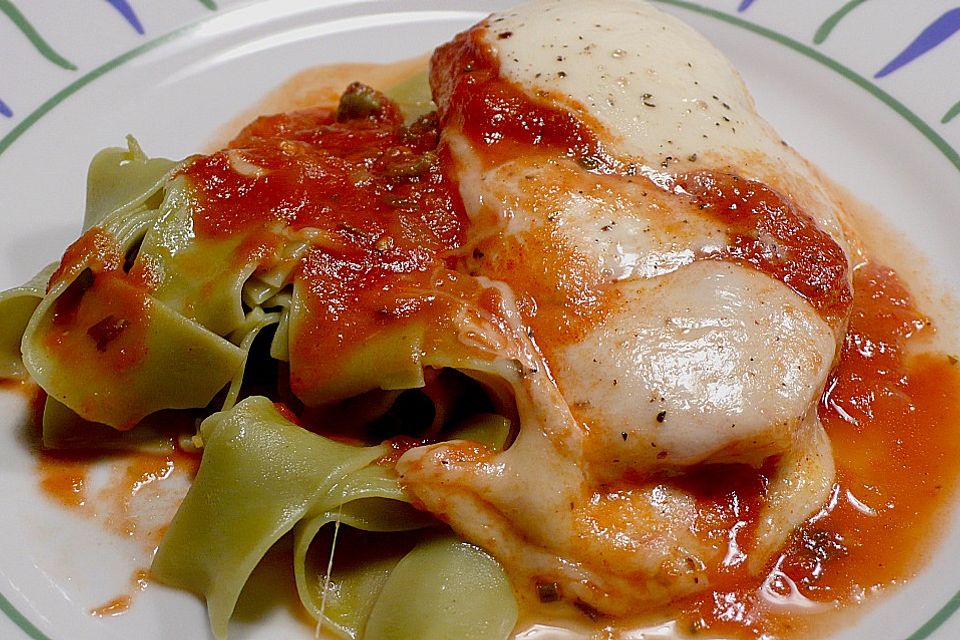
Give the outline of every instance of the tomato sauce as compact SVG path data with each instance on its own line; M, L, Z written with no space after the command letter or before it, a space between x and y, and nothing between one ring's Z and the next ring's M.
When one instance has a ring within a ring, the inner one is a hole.
M85 233L67 249L58 268L49 279L48 290L69 283L54 304L49 330L41 334L51 357L76 364L82 362L83 368L99 378L121 378L143 360L147 351L146 343L150 328L152 302L142 273L124 273L122 252L115 238L102 229L95 227Z
M101 605L90 609L90 614L100 618L117 616L126 613L130 608L137 593L144 591L149 585L149 572L145 569L138 569L133 574L131 578L131 592L120 595Z
M124 614L129 609L132 603L132 597L129 595L121 595L102 605L94 608L90 610L91 615L102 618L105 617L111 617Z
M86 487L90 464L90 456L84 456L80 458L64 456L56 456L48 455L41 459L40 468L40 487L46 495L66 507L76 509L86 505L88 497Z
M812 217L772 189L758 182L719 172L702 171L680 176L676 183L695 199L700 211L719 220L726 226L729 244L714 251L706 252L704 257L748 264L785 283L817 309L834 328L840 327L848 315L852 298L847 261L844 251L829 234L818 228Z
M98 227L94 227L86 232L76 241L67 248L58 267L51 276L47 289L48 292L65 280L77 277L83 268L89 268L98 271L114 271L120 267L122 257L118 246L114 238L108 233Z
M548 226L535 232L506 238L496 237L477 245L473 257L484 261L488 243L494 245L497 258L495 266L488 261L479 273L507 282L517 297L517 303L526 323L533 329L538 346L548 358L560 347L578 342L593 328L601 322L616 302L616 293L606 280L593 267L589 259L563 243L557 230Z
M320 108L259 118L233 139L229 149L197 158L184 170L199 194L193 213L196 232L203 237L215 237L277 222L292 230L308 228L331 232L333 244L349 242L372 243L384 237L404 242L398 249L411 250L413 234L435 252L457 244L462 223L456 216L455 195L440 170L436 150L438 132L435 123L427 118L406 128L396 104L379 94L367 98L379 105L376 113L363 117L338 118L330 109Z
M452 126L464 132L475 144L489 165L528 152L530 146L554 149L567 156L585 159L592 163L613 162L603 150L584 115L577 115L549 104L550 94L543 94L539 103L531 100L525 91L501 76L498 58L483 41L484 30L476 28L457 35L452 41L438 48L431 59L431 85L443 126Z
M651 190L658 190L675 200L693 199L700 213L721 222L727 229L728 245L700 252L699 259L718 259L747 264L779 280L810 302L834 328L841 326L847 315L851 296L847 261L842 249L827 232L820 230L811 216L765 185L721 172L703 171L677 176L662 175L656 183L634 163L614 157L595 136L600 126L574 105L566 106L564 97L540 91L534 100L525 89L501 76L498 58L484 41L487 29L480 27L464 32L436 50L431 62L431 82L443 126L451 126L463 133L488 168L518 157L553 153L558 157L575 159L587 171L646 181ZM539 259L542 274L562 291L589 271L563 254L551 260L549 249ZM602 287L577 287L587 308L603 295ZM534 250L527 257L537 260ZM556 324L548 320L544 326Z
M163 454L132 452L107 453L87 450L67 451L45 450L40 453L38 464L41 490L52 500L82 515L101 521L116 534L136 540L152 551L160 541L164 530L179 501L170 497L184 491L196 473L199 465L199 455L175 449ZM94 469L101 464L105 469L103 476L94 481ZM144 508L150 502L155 503L153 507ZM157 507L161 503L165 503L163 508ZM170 513L161 513L165 509Z
M461 245L464 223L457 194L443 170L437 147L439 135L435 118L425 117L407 127L396 104L363 85L353 84L342 97L339 109L318 108L259 118L240 133L227 150L197 158L183 171L198 192L193 221L199 238L209 238L281 226L287 233L310 228L313 240L294 277L295 296L303 311L291 336L291 389L309 405L328 399L321 392L328 382L342 376L337 364L348 360L349 352L392 326L428 317L427 307L440 316L432 293L436 288L455 289L461 279L446 269L448 256Z
M430 81L442 126L462 132L469 140L485 168L491 168L517 157L537 158L550 163L554 157L572 159L599 172L611 173L622 167L606 154L593 131L597 125L588 121L584 113L574 114L550 104L560 98L546 93L533 100L520 88L500 75L499 60L482 39L482 30L474 29L458 35L449 43L436 49L431 60ZM518 304L526 322L534 329L539 346L548 357L559 347L576 342L601 320L616 302L616 296L592 266L591 261L563 243L551 221L544 220L542 226L512 236L496 235L487 241L497 246L498 262L488 275L506 281L517 295ZM482 241L474 246L474 261L483 261L487 243Z
M830 378L818 411L831 440L838 473L829 503L799 529L760 579L746 573L749 533L762 492L762 476L712 477L708 483L714 506L701 513L701 528L731 532L725 568L713 577L711 592L690 599L682 605L685 628L748 638L781 637L811 637L831 621L829 616L819 614L860 602L865 594L891 587L914 575L925 560L956 494L960 457L960 372L955 356L920 351L933 329L893 270L869 263L855 271L851 320L838 365Z

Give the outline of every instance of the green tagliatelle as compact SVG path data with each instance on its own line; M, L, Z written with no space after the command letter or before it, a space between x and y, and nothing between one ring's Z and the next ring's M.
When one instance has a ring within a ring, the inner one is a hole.
M231 410L210 416L200 427L205 451L197 478L169 528L155 558L152 571L163 582L198 592L206 598L211 624L216 636L225 637L227 624L245 581L268 549L312 509L331 505L331 494L344 477L368 465L386 453L386 447L354 447L317 436L284 419L271 402L260 396L246 399Z
M27 325L44 297L48 280L58 266L54 263L45 268L33 278L22 286L0 293L0 377L19 377L26 373L22 360L21 347L22 338Z
M137 294L132 286L121 280L112 281L109 287L90 286L103 268L94 255L74 266L47 290L36 281L5 294L0 306L14 311L7 316L10 330L3 332L6 342L13 342L20 332L23 367L57 404L44 418L45 440L53 444L81 423L99 423L126 429L158 410L203 407L241 371L245 356L243 349L184 313L183 304L168 304L160 295L149 296L144 303L150 321L144 344L144 357L136 365L114 375L92 375L70 350L57 349L61 299L81 298L83 303L110 312L117 296ZM184 184L171 176L177 164L167 160L147 158L131 138L127 149L105 149L93 159L88 180L88 203L84 224L86 230L100 229L115 242L121 256L136 254L136 260L149 262L159 275L184 272L182 266L162 257L160 247L168 249L175 234L170 219L183 220ZM169 286L162 290L173 303L182 303L186 296L169 294L177 287ZM10 325L21 323L30 304L34 307L22 332ZM15 359L4 357L8 369L17 365ZM245 316L241 313L231 330L241 326ZM219 304L210 313L221 313L226 304ZM216 282L209 289L218 291L225 289ZM233 308L240 309L238 290Z
M475 546L447 537L421 543L402 559L390 574L373 606L367 625L366 638L380 640L443 640L454 638L465 640L481 640L507 637L516 623L517 609L510 586L498 564L488 555Z
M150 322L145 342L146 355L136 367L109 378L86 375L78 370L70 354L51 348L50 335L55 334L57 319L56 301L73 282L62 282L40 304L25 331L22 346L25 367L33 378L51 396L88 420L127 429L157 410L202 407L241 369L244 354L238 347L155 300L147 300ZM118 283L103 293L102 306L109 308L113 296L125 293L125 285ZM88 298L102 294L92 289L84 295Z
M108 216L121 217L139 210L149 210L158 208L162 199L164 184L178 163L162 158L148 158L132 136L127 136L127 148L107 148L98 153L91 162L88 173L86 209L83 226L84 231L101 224Z
M332 433L349 434L355 445L324 437L291 422L264 394L289 399L283 376L298 367L296 343L308 314L301 271L305 255L332 240L328 231L272 224L228 234L197 234L194 227L200 193L181 170L186 164L147 156L130 137L125 148L104 149L91 161L82 239L67 252L62 265L52 264L24 286L0 293L0 377L32 377L47 394L43 414L43 445L47 448L168 452L175 447L171 432L186 441L205 415L193 444L203 447L199 473L158 549L151 572L159 581L197 593L206 600L213 635L223 639L241 592L261 558L285 535L293 539L293 569L300 601L325 631L352 640L501 640L509 636L517 620L517 605L503 568L486 552L456 539L445 525L412 505L394 472L396 452L382 442L391 420L417 425L425 438L475 440L495 450L503 448L516 428L511 420L489 410L513 414L511 392L499 362L478 350L464 347L455 337L465 316L480 313L463 300L453 303L439 330L422 317L395 319L337 355L336 376L300 390L294 401L320 413ZM424 74L399 86L395 95L409 123L432 108ZM466 412L455 403L465 389L483 386L487 400ZM144 338L125 353L107 355L110 344L138 330ZM432 406L430 415L406 416L411 392ZM410 290L411 299L432 300L444 292ZM440 369L460 372L437 383ZM416 391L434 383L432 395Z
M390 451L388 446L358 447L337 442L312 433L286 420L267 398L250 397L228 411L213 415L200 426L205 452L198 475L155 556L152 573L163 582L199 593L206 599L212 628L216 637L226 638L227 625L244 584L263 555L287 532L295 530L295 567L299 596L308 610L343 637L423 639L428 638L504 638L516 622L516 605L508 582L498 564L483 552L457 541L439 542L430 538L414 547L409 536L389 544L361 545L369 533L400 532L435 526L437 521L411 507L389 466L375 463ZM333 596L324 604L325 576L307 559L318 531L340 521L340 550L331 580ZM456 615L436 616L438 610L456 609ZM349 550L362 552L359 564ZM470 627L473 632L461 636L460 629Z

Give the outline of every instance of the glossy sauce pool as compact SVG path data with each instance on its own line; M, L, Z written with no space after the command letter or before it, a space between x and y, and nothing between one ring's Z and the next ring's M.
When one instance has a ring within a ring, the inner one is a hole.
M873 602L870 595L909 579L924 563L955 497L960 456L960 368L954 355L919 350L935 329L928 318L918 311L908 291L893 271L869 262L855 271L853 313L839 364L830 377L818 411L830 437L837 466L836 482L828 504L797 531L762 582L732 571L719 577L714 593L691 599L682 605L682 620L689 630L702 629L735 637L812 637L830 627L832 613L844 605Z
M830 503L796 533L762 578L747 576L741 562L713 576L713 590L676 604L677 633L702 633L707 636L804 638L823 635L844 622L857 603L876 603L871 595L906 581L921 569L953 505L960 468L960 366L953 355L927 349L935 330L895 274L871 261L856 270L852 320L839 365L831 377L818 411L834 446L838 472ZM406 78L420 61L385 65L339 65L306 71L266 98L257 113L301 108L318 96L336 95L349 80L364 80L382 88ZM762 488L762 476L748 473L703 478L712 483L711 505L701 509L706 526L730 530L728 553L742 553L737 541L747 539L746 528ZM43 455L38 465L40 486L54 501L84 513L93 509L87 485L89 459ZM117 495L106 500L120 519L106 518L107 522L123 522L123 497L137 493L144 478L161 487L171 457L133 455L117 478ZM651 619L633 622L600 619L589 625L612 639L629 633L628 628L651 623ZM120 614L129 604L128 593L91 610L98 616ZM189 456L172 461L187 476L195 471ZM108 525L116 534L129 535L129 530ZM533 625L535 614L526 616L522 624ZM144 536L152 542L162 527ZM134 572L135 592L141 583ZM583 629L583 620L569 626ZM579 631L570 631L570 637L582 637Z

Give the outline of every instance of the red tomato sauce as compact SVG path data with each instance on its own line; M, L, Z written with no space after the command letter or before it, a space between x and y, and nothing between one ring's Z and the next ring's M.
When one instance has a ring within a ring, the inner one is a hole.
M482 26L463 33L436 50L431 62L431 83L443 126L461 130L488 168L533 153L553 152L559 157L574 158L586 169L597 173L616 174L636 180L646 180L651 190L660 190L673 199L694 199L701 214L719 221L727 227L728 245L700 254L699 259L721 259L747 264L783 282L815 307L832 326L839 327L848 313L851 296L847 263L843 250L811 217L769 187L728 174L706 171L668 178L671 186L684 188L680 194L638 174L638 165L613 157L595 135L601 125L588 120L582 109L566 105L564 97L541 91L534 100L526 90L503 77L497 57L484 40L489 29ZM540 270L562 288L586 273L579 265L551 264ZM563 270L563 274L551 278L550 271ZM566 256L559 256L551 262L564 263ZM598 297L597 290L585 297Z
M130 592L120 595L101 605L90 609L90 614L100 618L117 616L126 613L130 608L137 593L144 591L149 585L149 571L145 569L138 569L133 573L130 583Z
M198 192L193 221L199 238L211 238L253 229L283 228L290 232L310 228L313 241L295 276L295 298L304 310L291 336L291 387L296 395L311 405L327 382L341 375L338 363L347 361L349 352L390 327L420 318L429 325L427 308L437 315L435 288L457 289L462 278L446 269L451 253L462 244L464 224L458 193L446 176L437 146L439 138L436 119L428 116L406 127L396 104L370 89L355 84L346 93L339 110L320 108L260 118L243 130L226 150L196 159L183 171ZM350 98L375 107L365 114L349 113Z
M442 124L462 130L481 151L481 156L491 164L525 153L531 145L543 148L552 148L570 157L590 158L594 161L609 160L588 123L578 116L549 104L550 94L541 95L542 102L532 101L524 90L502 76L498 59L483 40L485 28L475 28L459 34L450 42L438 48L431 59L430 80L434 98L438 106Z
M617 301L617 293L593 266L588 258L564 245L559 232L547 224L544 228L512 237L495 237L478 244L474 251L474 258L486 259L484 255L488 243L495 247L496 262L487 261L483 267L491 267L488 273L481 269L481 274L506 282L517 297L517 305L526 323L534 332L538 346L548 359L561 347L578 342L603 320Z
M852 298L847 261L844 251L829 234L818 228L813 218L774 190L758 182L719 172L703 171L680 176L676 183L695 198L699 211L726 224L729 244L714 252L707 253L702 257L746 263L785 283L806 300L835 328L841 326L848 314Z
M104 378L121 377L141 362L147 351L146 340L149 332L151 312L150 290L144 282L142 269L128 274L122 270L123 257L115 239L103 229L93 227L67 249L59 267L49 280L48 291L65 282L71 282L54 303L51 327L44 335L45 345L53 357L74 363L80 362L93 375Z
M82 514L103 520L118 534L134 537L156 547L163 532L156 529L138 529L138 518L133 508L134 499L160 496L166 483L195 477L199 464L199 455L178 449L159 454L122 451L114 453L82 449L73 451L43 450L38 460L41 490L51 499ZM99 462L109 463L108 480L93 485L91 479L92 468Z
M63 505L70 508L79 508L86 505L88 498L86 485L90 464L90 457L58 456L45 455L41 459L39 466L40 472L40 487L47 496Z
M831 619L820 613L859 602L863 594L896 585L914 575L924 562L955 496L960 466L960 370L955 357L937 353L915 353L933 330L894 271L869 263L855 271L851 320L838 365L831 375L818 412L831 440L838 472L830 503L796 532L761 580L746 573L750 535L763 491L763 473L709 474L702 484L701 518L701 532L730 532L726 565L711 579L712 590L682 602L684 628L753 639L768 637L800 638L818 636ZM811 614L797 613L797 605L810 607Z
M278 223L291 230L308 228L329 231L331 245L358 244L369 249L379 240L399 242L396 250L409 252L419 243L436 253L458 245L463 224L457 215L456 196L443 174L436 153L438 134L435 121L426 118L406 127L396 104L377 93L375 99L380 109L374 116L339 118L326 107L258 118L232 141L229 149L195 159L184 170L198 194L193 213L196 232L202 237L234 234L242 230Z

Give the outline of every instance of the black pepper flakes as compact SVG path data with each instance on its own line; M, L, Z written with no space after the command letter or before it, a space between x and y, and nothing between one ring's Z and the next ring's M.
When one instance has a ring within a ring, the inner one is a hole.
M658 413L656 417L656 421L659 423L663 423L665 420L667 413L664 409Z
M105 352L110 344L112 342L120 336L131 323L126 319L118 318L111 314L101 320L90 327L87 331L87 335L95 342L96 348L99 352Z
M560 590L557 582L541 583L536 583L536 589L538 598L541 603L550 603L560 601Z
M577 158L577 163L582 167L590 171L597 170L602 164L600 159L595 156L589 155L584 155Z
M595 608L582 600L578 599L574 604L577 608L591 620L596 621L604 616L603 614Z

